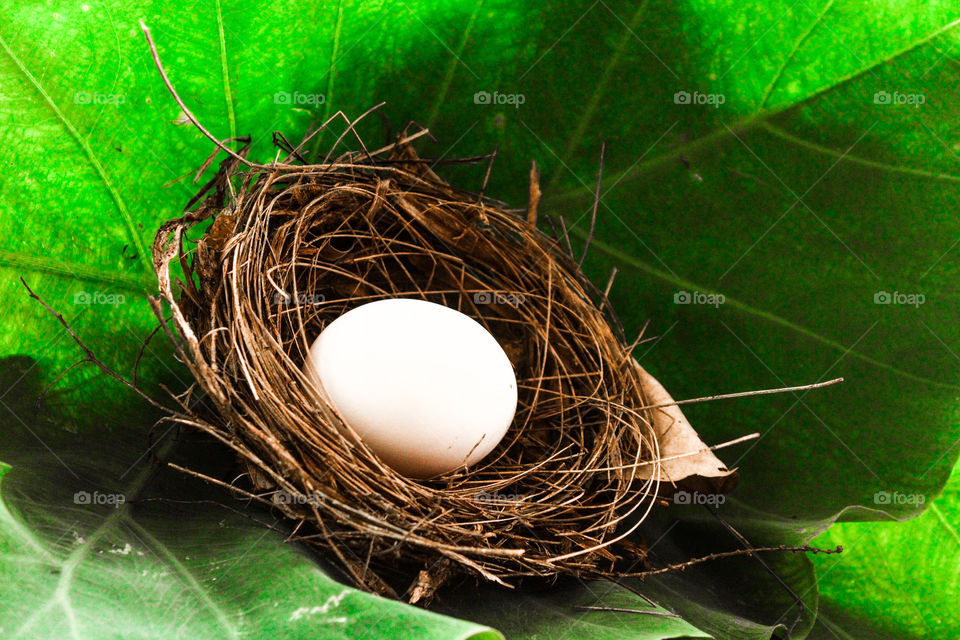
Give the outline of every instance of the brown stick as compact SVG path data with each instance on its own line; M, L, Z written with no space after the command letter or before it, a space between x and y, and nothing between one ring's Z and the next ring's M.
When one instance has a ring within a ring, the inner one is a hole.
M740 392L725 394L661 403L645 406L641 408L646 410L666 407L684 405L719 400L758 396L807 390L817 389L837 384L844 381L844 378L840 377L828 381L798 386L777 388L744 392Z
M527 222L531 227L535 227L537 223L537 217L538 207L541 197L541 192L539 182L539 171L535 160L532 164L530 172L528 209L527 214Z

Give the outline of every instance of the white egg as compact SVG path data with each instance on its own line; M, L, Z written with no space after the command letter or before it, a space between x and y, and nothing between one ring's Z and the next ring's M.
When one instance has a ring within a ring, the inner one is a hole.
M325 395L344 420L383 462L410 478L427 479L463 466L475 465L496 447L512 422L517 407L517 383L511 363L496 339L480 324L463 313L441 305L417 299L387 299L355 307L329 324L313 343L303 370L317 391Z

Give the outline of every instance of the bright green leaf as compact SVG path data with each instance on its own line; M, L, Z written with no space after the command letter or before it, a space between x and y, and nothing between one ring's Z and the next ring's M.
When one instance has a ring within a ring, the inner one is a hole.
M931 502L923 515L908 522L846 523L836 525L816 541L825 546L843 544L846 550L843 556L825 556L816 560L824 615L817 625L824 627L818 637L863 637L862 629L871 629L890 638L935 640L956 638L960 632L960 612L955 605L960 575L960 467L956 467L941 495ZM914 501L933 497L891 492L889 500Z

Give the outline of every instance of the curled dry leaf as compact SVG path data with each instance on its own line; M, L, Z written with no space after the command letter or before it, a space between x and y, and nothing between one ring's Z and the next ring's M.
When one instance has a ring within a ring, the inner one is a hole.
M650 420L657 438L661 461L659 465L645 465L638 470L641 478L655 478L659 470L661 484L659 494L665 497L671 496L678 490L695 491L705 493L728 493L735 488L739 480L736 469L731 470L710 450L687 420L679 406L672 404L674 400L660 382L634 360L648 405L659 407L650 410Z

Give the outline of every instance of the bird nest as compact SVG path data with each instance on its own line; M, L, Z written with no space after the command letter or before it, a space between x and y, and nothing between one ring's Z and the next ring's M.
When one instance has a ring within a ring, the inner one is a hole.
M423 130L376 150L354 151L311 165L287 145L288 159L263 166L245 162L245 154L231 154L186 215L161 226L152 249L161 294L177 331L167 331L197 384L179 400L182 411L175 419L210 434L237 452L248 478L230 487L273 506L295 523L295 537L336 560L355 585L386 595L406 594L412 602L429 596L449 576L464 572L506 585L528 576L608 577L643 562L643 546L631 537L659 495L661 455L642 376L606 296L583 275L565 233L549 236L535 225L539 188L531 183L531 205L524 216L487 197L457 189L440 178L412 146ZM330 322L359 305L390 298L418 298L458 310L482 324L502 345L516 372L519 400L515 419L500 444L481 462L429 480L411 480L385 465L344 422L332 405L311 391L303 367L313 340ZM189 399L198 386L208 401L197 405Z

